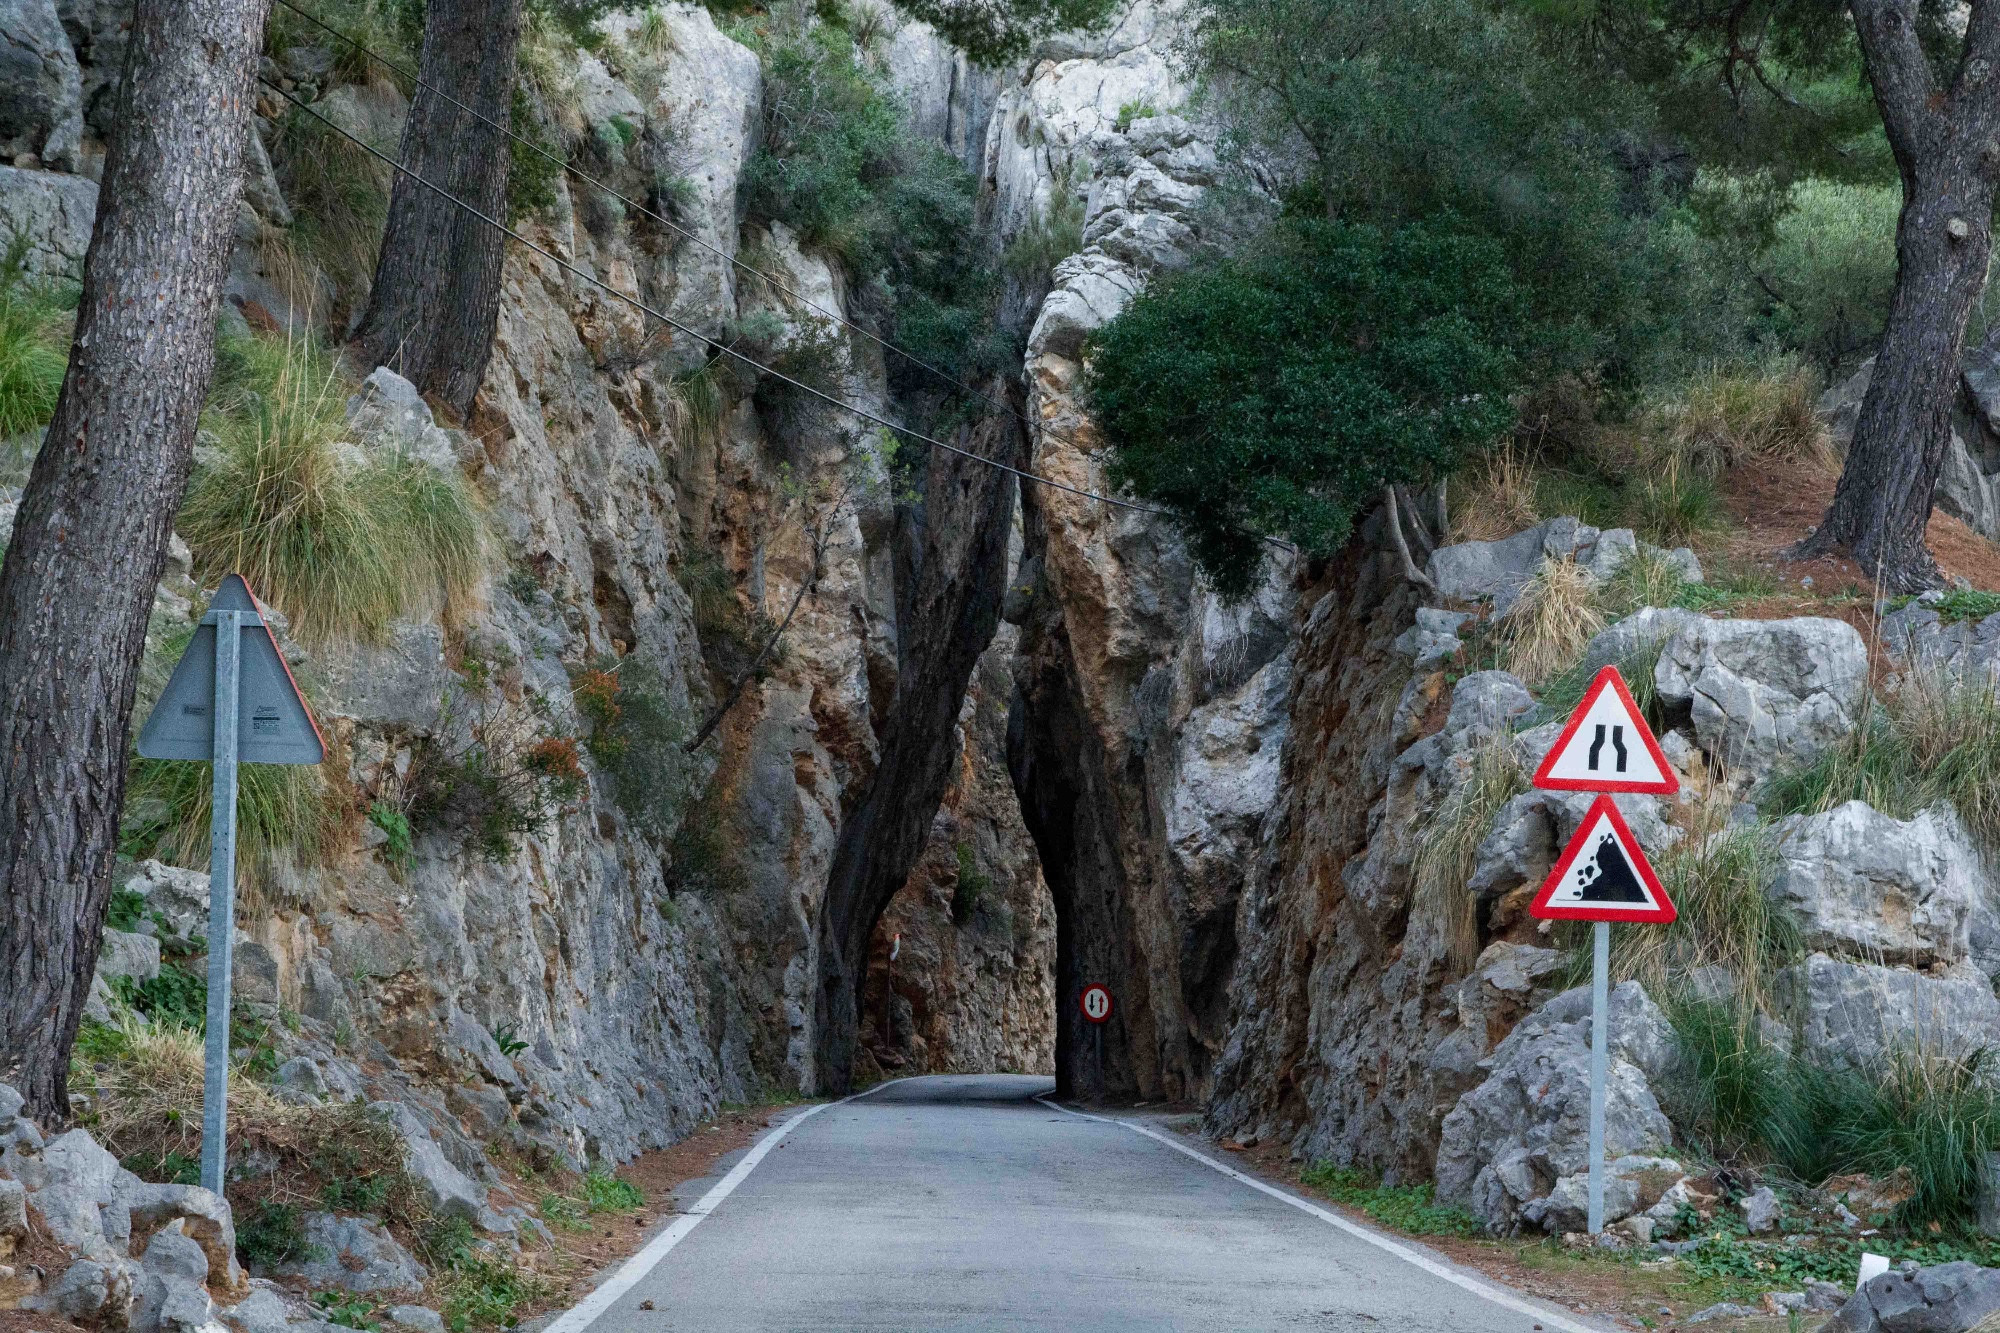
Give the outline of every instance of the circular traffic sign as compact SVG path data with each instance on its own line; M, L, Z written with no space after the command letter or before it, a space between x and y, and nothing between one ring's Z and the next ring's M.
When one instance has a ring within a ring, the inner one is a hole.
M1079 999L1079 1005L1084 1018L1091 1023L1102 1024L1108 1020L1113 1010L1113 997L1108 988L1100 984L1093 984L1084 988Z

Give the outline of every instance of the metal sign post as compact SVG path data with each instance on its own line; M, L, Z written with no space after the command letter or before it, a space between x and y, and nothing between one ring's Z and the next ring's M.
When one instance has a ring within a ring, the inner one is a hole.
M237 749L241 612L237 610L210 611L203 621L215 625L214 666L213 763L207 1005L204 1064L203 1132L200 1183L220 1195L224 1186L234 910L238 754Z
M1587 1227L1592 1236L1602 1232L1605 1221L1605 1173L1608 1063L1610 923L1614 922L1668 924L1676 919L1675 908L1608 792L1670 794L1679 789L1678 780L1615 666L1603 667L1534 775L1533 786L1546 790L1599 792L1529 908L1533 918L1592 921L1592 1013L1589 1091Z
M324 742L245 581L233 574L225 578L138 737L137 751L147 758L212 761L211 847L201 1184L220 1195L226 1179L226 1111L230 1033L239 763L318 764L325 758Z
M1593 926L1593 957L1592 996L1593 1014L1590 1071L1589 1166L1587 1225L1592 1236L1601 1233L1604 1223L1605 1134L1608 1063L1608 987L1610 923L1598 920Z

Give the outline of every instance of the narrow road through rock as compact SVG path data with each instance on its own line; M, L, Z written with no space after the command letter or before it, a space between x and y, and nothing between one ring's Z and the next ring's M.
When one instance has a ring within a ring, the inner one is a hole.
M1366 1329L1389 1333L1580 1333L1584 1325L1419 1252L1399 1253L1175 1150L1171 1135L1149 1138L1120 1123L1070 1114L1035 1099L1051 1090L1050 1080L1022 1075L910 1078L816 1111L769 1148L696 1226L687 1218L609 1281L599 1297L552 1323L546 1333L666 1333L670 1330L1003 1329Z

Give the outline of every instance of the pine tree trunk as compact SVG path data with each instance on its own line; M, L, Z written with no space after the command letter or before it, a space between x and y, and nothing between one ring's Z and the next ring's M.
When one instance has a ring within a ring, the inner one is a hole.
M171 531L188 479L194 433L213 370L215 320L238 208L252 87L269 0L138 0L84 279L75 343L55 414L22 498L0 578L0 984L0 1077L26 1096L30 1114L52 1123L68 1119L67 1062L97 962L125 784L128 730L146 630Z
M400 171L393 186L389 215L367 308L354 338L368 364L386 364L463 416L469 413L491 355L507 239L493 227ZM400 158L408 168L489 217L506 221L511 141L494 125L509 125L522 20L522 0L430 0L427 11L418 90L402 137ZM467 106L494 123L481 122Z
M1949 439L1965 326L1986 277L2000 148L1993 135L2000 122L2000 0L1974 0L1967 23L1964 58L1949 90L1937 90L1916 33L1914 0L1854 0L1851 6L1874 94L1903 179L1904 200L1897 233L1898 270L1888 319L1835 497L1821 525L1798 548L1805 555L1844 550L1891 591L1910 592L1937 584L1940 575L1924 541L1933 499Z

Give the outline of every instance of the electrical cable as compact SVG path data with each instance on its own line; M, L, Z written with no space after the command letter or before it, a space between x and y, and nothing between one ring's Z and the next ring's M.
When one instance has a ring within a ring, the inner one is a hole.
M259 81L301 110L400 173L571 274L599 288L675 330L709 343L711 339L544 248L338 125L262 73ZM1012 474L1019 479L1117 507L1174 519L1176 515L1166 508L1099 494L1021 469L927 435L848 402L761 363L728 345L722 352L754 370L890 432ZM1260 536L1262 540L1291 550L1276 538Z

